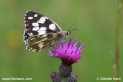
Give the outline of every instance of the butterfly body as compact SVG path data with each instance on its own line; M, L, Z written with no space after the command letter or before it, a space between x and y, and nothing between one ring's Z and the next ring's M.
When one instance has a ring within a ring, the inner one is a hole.
M27 48L28 50L38 52L44 49L46 49L54 45L65 41L65 39L69 36L69 32L67 31L62 31L62 29L54 22L45 16L39 13L31 11L27 11L27 13L25 15L25 26L26 28L24 32L24 41L26 46L26 50Z

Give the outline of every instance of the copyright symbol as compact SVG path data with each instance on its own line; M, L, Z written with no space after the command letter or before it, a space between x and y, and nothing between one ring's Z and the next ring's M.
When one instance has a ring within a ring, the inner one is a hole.
M99 80L99 77L97 77L96 80Z

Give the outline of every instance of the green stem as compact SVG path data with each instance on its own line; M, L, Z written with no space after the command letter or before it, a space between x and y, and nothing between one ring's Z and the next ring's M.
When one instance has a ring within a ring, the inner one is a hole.
M115 61L114 68L115 74L115 78L119 78L119 45L120 41L119 43L120 39L120 28L121 24L122 12L123 0L119 0L117 13L118 13L116 24L116 48ZM116 82L119 82L119 80L116 80Z
M67 82L67 78L65 76L62 80L62 82Z

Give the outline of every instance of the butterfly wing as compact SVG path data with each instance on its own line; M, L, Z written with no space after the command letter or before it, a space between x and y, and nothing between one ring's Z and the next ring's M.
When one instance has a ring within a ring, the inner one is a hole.
M51 47L51 45L52 45L59 42L61 38L62 39L63 37L65 32L63 32L59 26L54 22L45 16L39 13L31 11L27 11L27 13L25 15L25 25L24 36L24 40L26 47L26 49L33 51L36 51L37 52L43 49L45 49Z
M28 44L30 45L27 45L27 49L29 49L31 51L39 52L40 50L49 48L50 47L54 45L57 45L61 43L61 41L64 41L62 40L66 38L62 37L64 36L64 33L46 33L48 34L41 35L37 35L31 36L28 40Z
M48 33L57 33L62 31L60 27L54 22L45 16L39 13L31 11L27 11L25 15L25 24L24 37L24 41L27 46L27 42L28 38L34 35L42 35Z

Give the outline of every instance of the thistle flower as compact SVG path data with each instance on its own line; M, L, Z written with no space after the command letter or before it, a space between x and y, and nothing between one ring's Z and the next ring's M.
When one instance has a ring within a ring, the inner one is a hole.
M65 42L60 45L56 46L58 45L54 45L54 49L52 50L47 50L47 55L57 58L60 58L62 62L59 68L59 73L53 72L51 76L53 78L51 78L53 82L54 82L54 80L59 80L57 79L61 80L60 78L56 77L57 78L53 77L53 75L57 76L56 75L63 78L63 80L66 80L68 82L77 82L77 75L72 74L72 64L78 62L81 58L83 53L82 51L84 44L82 44L79 42L78 41L76 38L72 44L72 39L71 37L68 43L65 43ZM55 81L57 82L59 81Z
M82 51L84 44L81 44L81 43L77 41L77 39L72 43L71 44L72 38L70 38L69 43L62 43L59 47L58 45L55 49L54 47L54 50L50 51L49 49L47 52L48 55L56 58L60 58L63 64L71 66L72 64L77 62L81 59L83 52Z

